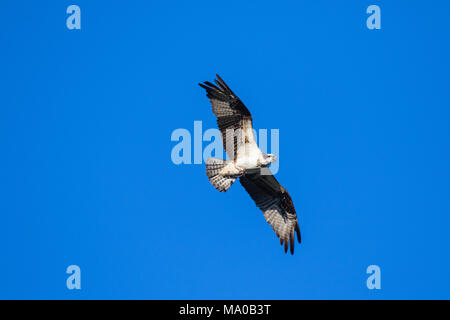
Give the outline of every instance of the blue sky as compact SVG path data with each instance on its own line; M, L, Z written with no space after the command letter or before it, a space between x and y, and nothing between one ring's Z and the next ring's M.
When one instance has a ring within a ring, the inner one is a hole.
M2 1L0 5L0 37L2 45L0 64L0 213L0 298L127 299L341 299L450 298L449 218L450 206L449 48L448 2L444 1L314 1L227 1L152 2L66 1ZM290 192L298 213L303 239L294 256L285 255L269 225L238 183L225 194L217 192L208 182L202 165L173 165L170 155L175 143L169 139L175 128L193 129L194 120L203 121L204 129L216 127L209 103L196 83L213 78L218 72L251 110L256 128L280 129L280 169L276 177ZM382 30L366 29L366 8L373 3L381 6ZM81 7L82 30L66 29L66 7L73 3ZM66 289L66 267L73 264L81 266L81 291ZM366 268L373 263L381 268L381 290L366 289Z

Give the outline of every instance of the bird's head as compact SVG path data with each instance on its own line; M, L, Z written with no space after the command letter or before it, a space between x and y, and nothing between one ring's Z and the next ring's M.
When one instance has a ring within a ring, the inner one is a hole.
M276 162L277 158L276 157L274 154L265 154L264 157L264 161L263 165L267 165L266 166L270 164L271 163Z

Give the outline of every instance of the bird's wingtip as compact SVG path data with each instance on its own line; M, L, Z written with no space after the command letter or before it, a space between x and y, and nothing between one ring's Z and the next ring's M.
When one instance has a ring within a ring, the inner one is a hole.
M295 229L297 236L298 243L301 243L301 233L299 228L298 221Z
M208 87L204 84L202 83L198 83L198 85L204 89L206 89L207 91Z

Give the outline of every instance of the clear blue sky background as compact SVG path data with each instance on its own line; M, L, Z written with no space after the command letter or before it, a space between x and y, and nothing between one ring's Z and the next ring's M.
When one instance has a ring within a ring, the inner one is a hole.
M151 1L78 1L0 2L0 155L0 298L48 298L253 299L354 298L361 299L426 298L450 298L450 156L449 1L248 1L173 1L166 3ZM299 217L303 239L294 256L285 255L274 233L239 183L226 194L215 191L205 176L203 165L174 165L171 161L171 132L178 127L192 130L194 120L202 120L204 128L215 128L215 119L198 82L213 79L219 72L252 111L256 128L280 128L280 170L277 177L292 195ZM69 291L66 287L66 266L74 264L82 267L82 291ZM377 3L382 9L382 30L372 32L366 28L366 7ZM75 3L82 8L82 31L66 29L66 6ZM373 263L382 267L381 291L371 291L366 288L366 268Z

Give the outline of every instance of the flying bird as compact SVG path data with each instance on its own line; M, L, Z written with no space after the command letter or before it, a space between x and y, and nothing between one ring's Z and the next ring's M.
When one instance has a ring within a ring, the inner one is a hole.
M214 158L208 158L206 162L206 173L212 185L221 192L226 192L238 178L241 184L264 214L265 219L271 226L280 240L280 244L284 246L285 253L290 247L290 253L294 253L295 233L298 243L302 241L296 213L292 200L288 192L275 178L268 167L271 163L276 161L275 155L262 152L257 145L253 132L252 117L248 109L220 77L216 75L215 84L208 81L198 84L205 89L212 106L212 110L217 118L217 123L221 133L224 148L230 160L225 160Z

